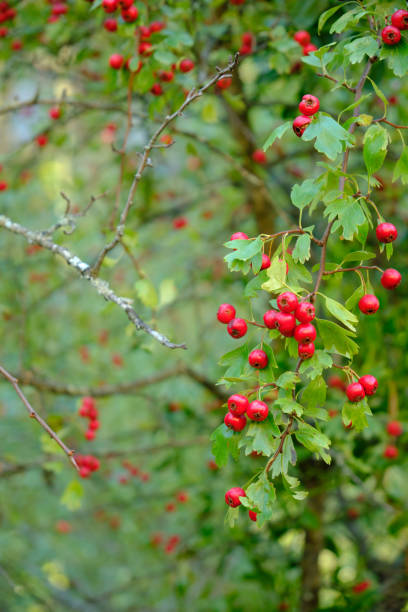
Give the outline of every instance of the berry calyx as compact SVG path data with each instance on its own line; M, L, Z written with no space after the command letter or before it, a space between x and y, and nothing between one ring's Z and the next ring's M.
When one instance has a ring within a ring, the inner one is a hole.
M295 33L293 37L295 41L299 43L302 47L304 47L309 44L310 44L311 40L311 36L310 36L309 32L308 32L304 30L300 30Z
M249 512L248 512L250 520L254 521L255 523L257 520L257 513L255 511L249 510Z
M313 304L309 302L301 302L296 309L295 314L296 319L302 323L308 323L315 318L315 308Z
M299 137L301 137L309 124L310 124L312 120L311 117L307 117L307 116L302 115L297 117L296 117L292 125L294 133Z
M233 415L230 411L225 415L224 420L224 424L229 428L236 432L240 432L241 431L245 428L246 424L246 417L242 415L241 416L237 416Z
M268 329L275 329L277 325L277 319L278 311L276 311L272 309L265 312L263 319L264 323Z
M195 65L193 60L189 59L182 59L179 65L179 69L184 73L190 72L194 67Z
M269 411L268 405L264 402L259 400L253 400L249 405L247 409L247 415L249 419L255 421L259 421L257 422L263 421L267 418Z
M123 56L119 54L114 54L110 56L109 63L110 67L116 70L118 70L122 67L124 60Z
M376 235L379 242L384 243L390 243L396 240L398 233L396 227L390 223L385 222L379 224L376 229Z
M296 310L298 306L298 300L295 294L291 292L284 292L278 296L277 301L278 308L282 312L288 313Z
M379 301L375 295L370 294L366 294L359 300L358 305L360 311L364 314L369 314L367 315L374 314L379 308Z
M228 408L229 412L236 416L241 416L246 413L249 403L247 397L239 394L235 394L230 396L228 400Z
M236 311L234 307L230 304L224 303L219 306L217 313L217 320L224 324L227 324L235 318Z
M253 367L257 369L264 369L268 364L268 359L267 355L263 350L259 349L255 349L250 353L248 358L249 364Z
M408 11L403 9L401 9L397 11L391 16L391 21L392 25L400 30L408 30Z
M391 290L397 287L400 283L402 278L400 273L395 269L389 268L391 269L386 269L383 273L381 278L381 282L382 286L386 289Z
M393 459L397 458L399 453L398 448L394 445L387 445L384 450L383 456L389 459Z
M389 45L393 45L398 44L401 39L401 34L400 30L396 27L392 25L387 25L389 26L384 27L381 33L382 41L383 39L384 44Z
M247 330L247 325L244 319L238 318L234 318L228 323L227 330L231 337L237 339L242 337L246 334Z
M376 391L378 387L378 382L376 378L374 376L370 375L364 375L358 381L363 387L366 395L370 396L374 394L375 394Z
M271 264L271 261L269 256L265 254L262 254L262 262L260 270L263 270L269 268Z
M246 497L246 493L245 492L242 488L238 487L234 487L232 488L226 492L225 497L226 504L232 507L237 507L241 504L240 497Z
M314 341L316 337L316 330L314 326L310 323L301 323L295 327L294 333L294 337L297 342L304 344L308 344Z
M394 436L400 436L403 432L403 428L400 422L398 421L390 421L387 425L387 431L389 435Z
M252 158L254 162L263 165L267 163L267 158L266 154L263 150L259 149L256 149L252 154Z
M365 392L363 386L359 382L355 382L350 384L349 384L346 389L346 394L350 402L358 402L365 398Z
M299 105L299 110L303 116L311 116L318 112L320 105L319 99L311 94L307 94L302 97L302 100Z
M298 356L303 360L308 359L312 357L315 351L315 346L313 342L309 342L311 343L302 343L298 345Z
M276 322L275 326L280 332L283 336L288 337L293 336L294 330L296 326L296 321L295 317L293 313L278 312L276 315Z
M230 241L237 240L246 240L248 239L248 235L242 232L236 232L232 234L230 238Z

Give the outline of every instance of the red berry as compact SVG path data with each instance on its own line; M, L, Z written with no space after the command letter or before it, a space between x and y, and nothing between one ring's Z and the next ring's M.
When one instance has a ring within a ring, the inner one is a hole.
M363 387L366 395L370 396L374 394L375 394L376 391L378 387L378 382L376 378L374 376L370 375L364 375L358 381Z
M249 363L252 367L259 369L264 369L268 364L268 359L267 355L263 350L259 349L256 349L250 352L248 359Z
M248 235L242 232L235 232L237 233L233 233L230 238L230 241L237 240L237 239L244 240L248 239Z
M258 400L253 400L249 405L247 409L247 415L250 420L256 421L261 422L259 421L264 421L267 417L269 412L269 408L265 402Z
M378 309L380 304L376 296L370 294L366 294L359 300L358 305L361 312L365 314L374 314Z
M308 302L301 302L296 309L295 314L296 319L302 323L308 323L315 318L315 309L314 305Z
M79 474L81 478L86 478L90 476L91 471L88 467L82 466L84 467L80 467Z
M57 3L53 5L52 10L52 14L58 16L65 14L68 12L68 8L65 4L61 2L62 3Z
M287 313L291 312L296 310L298 306L298 300L295 294L291 292L284 292L278 296L277 300L277 304L280 311Z
M371 586L371 582L368 580L367 580L359 583L358 583L352 587L353 592L357 594L365 591Z
M107 31L112 32L118 31L117 30L117 23L116 19L112 18L107 18L104 23L104 27Z
M340 377L336 375L333 375L328 378L328 386L331 388L335 388L340 390L345 391L345 384L341 377Z
M394 445L387 445L384 450L383 456L386 458L391 459L397 458L399 453L398 448Z
M249 517L252 521L256 522L257 520L257 513L251 510L249 510L248 515L249 513Z
M181 229L189 224L187 218L182 216L183 217L178 217L173 220L172 224L174 229Z
M228 333L234 338L237 339L242 337L246 334L247 330L247 325L244 319L238 318L234 318L228 323L227 328Z
M159 21L155 21L151 23L149 27L151 33L159 32L160 31L166 27L166 26L165 22Z
M252 153L252 157L253 161L259 164L263 165L267 163L267 158L266 154L263 150L259 149L257 149Z
M91 420L89 424L89 429L93 431L95 431L99 429L100 425L99 421L97 420Z
M298 354L300 358L304 360L312 357L315 351L315 346L313 342L309 342L311 343L302 343L298 345Z
M318 50L318 48L313 44L308 44L303 47L303 55L306 56L310 53L311 53Z
M381 283L384 288L390 290L396 288L400 283L402 278L400 273L395 269L390 268L385 270L382 275L381 279Z
M238 6L244 4L245 0L230 0L230 2L233 6L234 5Z
M259 269L263 270L269 268L271 264L271 261L269 256L265 254L262 254L262 261L261 268Z
M398 421L390 421L387 425L387 432L392 436L400 436L403 432L403 428L400 422Z
M303 47L311 43L311 37L309 33L310 32L308 32L304 30L300 30L295 33L293 37L295 41L299 43Z
M314 341L316 337L316 330L314 326L310 323L301 323L295 327L294 333L294 337L297 342L304 344L308 344Z
M47 145L48 141L48 136L45 134L41 134L36 137L36 141L39 147L44 147Z
M176 509L176 505L172 502L170 502L165 505L165 510L167 513L171 513L175 511Z
M123 56L119 54L114 54L110 56L109 63L110 67L116 70L120 69L122 67L124 60Z
M296 117L292 125L294 133L299 137L301 137L309 124L311 123L312 119L308 117L302 115L297 117Z
M184 59L180 62L179 67L179 69L184 73L190 72L194 67L195 66L194 62L190 59Z
M59 107L54 107L49 110L49 114L50 118L55 119L53 120L59 119L61 115L61 111Z
M389 26L384 27L381 33L382 38L383 42L387 45L394 45L398 43L401 39L401 34L400 30L396 27L392 25L387 25Z
M133 0L119 0L119 4L122 9L127 9L133 4Z
M401 9L397 11L391 16L391 21L392 25L400 30L407 30L408 28L408 11L406 10Z
M364 387L359 382L355 382L350 384L349 384L346 389L346 394L350 402L358 402L362 400L365 396L365 394Z
M236 432L240 432L245 428L246 424L246 417L242 415L240 416L236 416L229 411L224 418L224 424L229 428Z
M163 89L160 83L154 83L150 90L153 95L158 96L159 96L163 94Z
M174 73L171 71L161 71L159 74L159 79L164 82L170 82L172 81L174 77Z
M241 416L246 413L247 407L248 409L249 403L247 397L239 394L235 394L230 396L228 400L228 409L233 415L237 416Z
M89 429L90 430L87 430L85 434L85 438L89 441L93 440L95 437L95 432Z
M307 116L311 116L318 112L320 105L319 99L312 95L308 94L303 96L302 100L299 105L299 109L302 115Z
M189 497L187 492L181 491L177 494L177 500L181 503L185 503L188 501Z
M7 190L8 188L8 183L5 181L0 181L0 192L3 191Z
M240 497L246 497L245 491L242 488L238 487L234 487L227 491L225 495L225 500L228 505L232 507L237 507L241 504Z
M235 318L236 311L234 307L230 304L228 304L224 303L219 306L217 314L217 318L220 322L224 324L228 324L229 322Z
M296 326L296 321L295 317L293 313L278 312L276 315L276 322L275 326L280 332L283 336L288 337L293 336L294 330Z
M149 27L141 25L139 28L140 36L142 40L150 38L151 34L151 31Z
M276 311L272 309L273 310L269 310L264 314L263 318L265 326L270 329L275 329L277 325L277 319L278 311Z
M151 55L153 51L152 46L152 44L148 42L141 42L139 45L138 50L139 54L146 57Z
M0 37L6 37L8 33L8 28L6 27L1 27L0 30Z
M395 241L398 235L397 229L393 224L384 222L378 225L376 229L376 235L379 242L384 243L389 243Z
M232 78L230 77L225 77L227 78L222 78L218 81L216 83L216 88L220 90L225 90L229 88L231 86L232 82Z
M138 17L139 12L136 6L133 5L128 8L121 11L121 15L125 22L129 23L133 23Z
M118 0L103 0L102 4L103 8L106 13L111 13L113 12L117 9L118 5Z

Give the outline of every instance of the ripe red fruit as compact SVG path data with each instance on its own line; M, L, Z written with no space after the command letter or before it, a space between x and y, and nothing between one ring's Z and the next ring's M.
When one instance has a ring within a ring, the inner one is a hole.
M179 65L179 69L184 73L190 72L194 67L195 66L194 62L190 59L182 59Z
M377 226L376 231L376 235L379 242L385 243L389 243L395 241L398 235L397 229L393 224L389 223L382 223Z
M252 45L254 38L254 34L253 36L252 32L244 32L241 37L241 38L243 45Z
M284 337L289 337L293 336L294 330L296 326L296 322L294 314L290 313L278 312L276 315L276 322L275 326L280 332Z
M22 49L23 47L23 42L20 40L13 40L11 44L11 46L12 50L17 51Z
M167 513L171 513L175 511L176 509L176 505L172 502L170 502L165 505L165 510Z
M313 95L307 94L302 97L302 100L299 105L299 110L303 116L311 116L318 112L320 105L319 99Z
M151 31L149 27L141 25L139 28L140 36L142 40L150 38L151 34Z
M303 47L311 43L311 38L310 34L306 31L304 30L300 30L295 33L293 37L295 41L299 43Z
M362 400L365 396L365 393L363 385L358 382L354 382L354 383L349 384L346 389L346 394L350 402L358 402Z
M376 378L374 376L370 375L364 375L358 381L363 387L366 395L370 396L374 394L375 394L376 391L378 387L378 382Z
M187 492L181 491L177 494L177 500L181 503L185 503L188 501L189 497Z
M277 304L280 311L287 313L291 312L296 310L298 306L298 300L295 294L291 292L284 292L278 296L277 300Z
M159 21L155 21L151 23L149 27L151 33L159 32L160 31L166 27L166 26L165 22Z
M247 409L247 415L250 420L256 421L261 422L259 421L264 421L267 417L269 412L269 408L265 402L258 400L253 400L249 405Z
M246 424L246 417L242 415L240 416L236 416L228 411L224 418L224 424L229 428L236 432L240 432L245 428Z
M178 217L173 220L172 224L174 229L181 229L189 224L187 218L182 216L183 217Z
M61 115L61 111L59 107L54 107L49 110L49 114L50 118L55 119L53 120L59 119Z
M43 147L47 145L48 141L48 136L45 134L41 134L36 137L36 141L39 147Z
M171 71L161 71L159 74L159 79L164 82L170 82L172 81L174 77L174 73Z
M403 432L403 428L400 422L398 421L390 421L387 425L387 431L389 435L394 436L400 436Z
M239 394L235 394L230 396L228 400L228 408L229 412L236 416L241 416L246 413L247 407L248 409L249 403L247 397Z
M116 70L118 70L122 67L124 60L123 56L119 54L114 54L110 56L109 63L110 67Z
M400 30L407 30L408 28L408 11L406 10L401 9L397 11L391 16L391 21L392 25Z
M127 9L133 4L133 0L119 0L119 4L122 9Z
M148 42L141 42L139 45L138 50L139 54L146 57L151 55L153 51L152 46L152 44Z
M373 314L378 311L379 305L379 301L375 295L370 294L366 294L359 300L358 305L361 312L365 314Z
M335 388L340 390L345 391L345 384L341 377L336 375L333 375L328 378L328 386L331 388Z
M57 3L53 5L52 10L52 14L58 16L65 14L68 12L68 8L65 4L61 2L62 3Z
M382 41L387 45L394 45L398 43L401 39L401 34L400 30L396 27L392 25L387 25L389 26L384 27L381 33Z
M231 86L232 82L232 78L230 77L225 77L227 78L223 78L216 82L216 88L220 90L225 90L229 88Z
M268 364L268 359L267 355L263 350L259 349L256 349L250 352L248 359L249 363L252 367L259 369L264 369Z
M303 47L303 55L306 56L310 53L311 53L318 50L318 48L313 44L308 44Z
M89 429L93 431L95 431L99 429L100 425L99 421L97 420L91 420L89 424Z
M158 96L162 95L163 93L163 89L160 83L156 83L151 87L150 91L153 95Z
M89 441L93 440L95 437L95 432L90 429L88 429L85 433L85 438Z
M225 500L228 505L232 507L237 507L241 504L240 497L246 497L245 491L242 488L238 487L234 487L227 491L225 495Z
M300 138L303 134L308 125L311 123L312 119L308 117L302 115L297 117L296 117L292 125L294 133Z
M217 319L222 323L227 324L232 320L235 318L236 311L234 307L230 304L228 304L224 303L219 306L217 313Z
M313 342L309 342L311 343L302 343L298 345L298 354L300 358L304 360L312 357L315 351L315 346Z
M7 190L8 188L8 183L5 181L0 181L0 192L3 191Z
M102 4L103 8L106 13L112 13L117 9L118 5L118 0L103 0Z
M91 470L88 468L84 466L79 468L79 474L81 478L86 478L90 476Z
M0 30L0 37L6 37L8 33L8 28L6 27L1 27Z
M262 262L260 270L263 270L269 268L271 264L271 261L269 256L265 254L262 254Z
M129 23L133 23L138 18L139 12L136 6L133 5L128 8L121 11L121 15L125 22Z
M248 239L248 235L242 232L236 232L231 235L230 240L231 241L239 239L241 240Z
M104 23L104 27L107 31L112 32L118 31L117 30L117 23L116 19L112 18L107 18Z
M352 587L353 592L357 594L365 591L371 586L371 582L368 580L366 580L356 584Z
M247 325L244 319L238 318L234 318L228 323L227 328L228 333L234 338L237 339L242 337L246 334L247 330Z
M249 517L252 521L256 522L257 520L257 513L255 511L249 510L248 515L249 513Z
M277 319L278 311L276 311L272 309L273 310L269 310L264 314L263 318L265 326L270 329L275 329L277 325Z
M252 153L252 157L253 161L259 164L263 165L267 163L267 158L266 154L263 150L259 149L257 149Z
M396 288L400 283L402 278L400 273L395 269L386 269L383 273L381 279L381 283L384 288L390 290Z
M230 2L233 6L234 5L238 6L244 4L245 0L230 0Z
M391 459L397 458L399 453L398 448L394 445L387 445L384 450L383 456L386 458Z
M315 318L315 309L314 305L308 302L301 302L296 309L295 314L296 319L302 323L308 323Z
M308 344L314 341L316 337L316 330L314 326L310 323L301 323L295 327L294 333L294 337L297 342L304 344Z

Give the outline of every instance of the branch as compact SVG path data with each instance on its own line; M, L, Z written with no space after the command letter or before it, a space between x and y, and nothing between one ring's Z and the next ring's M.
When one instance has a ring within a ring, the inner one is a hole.
M329 275L351 271L354 271L362 269L371 270L376 270L382 272L382 269L377 266L368 266L360 265L358 266L346 268L340 268L330 271L325 271L324 270L323 275Z
M384 117L383 118L375 119L373 119L373 123L385 123L397 129L408 129L408 126L400 125L393 123L389 121Z
M132 307L132 300L128 298L117 296L107 282L93 277L91 273L91 267L77 256L72 253L65 247L54 243L41 232L30 230L13 221L4 215L0 215L0 226L13 233L24 236L29 242L38 244L64 259L67 264L78 272L80 276L89 282L98 293L108 301L113 302L125 312L128 318L137 330L143 330L151 336L161 344L172 349L181 348L186 349L186 344L174 344L165 336L158 331L153 329L140 318Z
M5 379L9 381L26 408L30 417L35 419L41 426L60 447L68 457L73 466L79 471L79 468L74 457L74 451L68 448L51 428L38 414L31 405L19 387L17 379L1 366L0 367L0 373Z
M316 76L321 77L328 79L333 82L337 84L340 82L340 81L329 75L324 73L317 73ZM356 93L356 88L354 87L349 86L346 82L341 82L341 86L344 87L350 91L354 93Z
M114 104L97 104L93 102L89 102L70 99L62 97L58 99L54 98L40 99L36 95L28 100L13 103L0 108L0 115L6 114L12 112L18 111L24 108L37 105L52 106L61 106L65 105L82 108L90 110L103 111L115 111L124 114L128 114L126 109Z

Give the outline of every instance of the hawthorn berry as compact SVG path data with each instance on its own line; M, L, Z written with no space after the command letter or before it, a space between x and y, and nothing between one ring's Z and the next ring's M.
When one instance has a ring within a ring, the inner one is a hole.
M376 378L374 376L370 375L364 375L358 381L363 387L366 395L370 396L374 394L375 394L376 391L378 387L378 382Z
M121 14L122 17L124 21L128 23L132 23L137 20L139 13L139 12L136 6L132 5L130 7L126 9L122 9Z
M227 326L227 330L231 337L237 339L242 337L246 334L247 330L247 325L244 319L238 318L234 318L229 322Z
M376 229L376 235L379 242L384 243L390 243L396 240L398 233L396 228L393 224L384 222L378 225Z
M236 232L231 235L230 240L231 241L239 239L242 240L248 239L248 235L242 232Z
M263 317L264 324L265 324L268 329L275 329L277 324L277 318L278 312L272 309L267 311L266 311Z
M87 467L83 466L84 467L80 467L79 472L80 477L83 478L87 478L91 474L91 470Z
M149 28L151 33L155 33L160 31L166 27L166 23L161 21L154 21L150 24Z
M384 27L381 33L382 41L383 39L384 44L389 45L394 45L398 43L401 39L401 34L400 30L396 27L392 25L387 25L389 26Z
M252 158L254 162L263 165L267 163L267 157L265 152L261 149L256 149L252 154Z
M109 59L109 63L110 67L116 70L118 70L122 67L124 60L123 56L119 54L115 53L116 54L111 55Z
M247 397L239 394L235 394L230 396L227 403L229 412L236 416L241 416L246 413L249 403Z
M311 40L311 36L310 36L309 32L308 32L304 30L296 31L293 37L295 41L299 43L302 47L304 47L309 44L310 44Z
M402 278L400 273L395 269L390 268L385 270L382 275L381 279L381 283L384 288L390 290L396 288L400 283Z
M309 342L311 343L300 343L298 346L298 356L303 360L308 359L312 357L315 351L315 346L313 342Z
M17 39L18 40L13 40L11 44L11 47L13 51L18 51L22 49L23 47L23 43L22 41Z
M95 431L99 429L100 425L99 421L95 419L93 420L91 420L89 424L89 429L93 431Z
M399 453L398 448L394 445L387 445L384 450L383 456L386 458L391 459L397 458Z
M294 133L299 137L301 137L309 124L310 124L312 120L311 117L309 117L301 115L301 116L296 117L292 125Z
M227 324L235 318L236 311L234 307L230 304L228 304L224 303L219 306L217 313L217 318L221 323L226 324Z
M229 88L231 86L232 82L232 78L230 77L224 77L226 78L221 78L220 80L216 82L216 88L220 90L225 90Z
M341 377L336 375L333 375L328 378L328 385L330 388L337 389L344 391L345 391L345 384Z
M49 114L50 118L55 120L60 118L61 115L61 111L59 107L53 107L49 110Z
M68 6L61 2L57 3L55 3L52 8L52 14L58 16L65 14L68 12Z
M308 323L315 318L315 308L313 304L309 302L301 302L296 309L295 314L296 319L302 323Z
M159 74L159 79L164 82L170 82L172 81L174 77L174 73L171 71L161 71Z
M295 294L291 292L284 292L278 296L277 301L278 308L282 312L288 313L296 310L298 306L298 300Z
M352 587L353 592L357 594L366 591L371 586L371 582L368 580L366 580L356 584Z
M45 134L41 134L36 137L36 141L39 147L44 147L47 145L48 141L48 136Z
M374 314L379 308L379 301L375 295L370 294L366 294L359 300L358 305L360 311L364 314L369 314L367 315Z
M263 270L269 268L271 264L271 261L269 256L265 254L262 254L262 262L260 270Z
M294 333L294 337L297 342L304 344L308 344L314 341L316 337L316 330L314 326L310 323L301 323L295 327Z
M249 512L248 512L250 520L254 521L255 523L257 520L257 513L255 511L249 510Z
M283 336L288 337L293 336L294 330L296 326L296 322L295 317L293 313L278 312L276 315L276 322L275 326L280 332Z
M241 504L240 497L246 497L246 493L245 492L242 488L238 487L234 487L232 488L226 492L225 497L226 504L232 507L237 507Z
M118 0L103 0L102 5L103 8L106 13L111 13L115 12L118 7Z
M174 219L172 223L174 229L181 229L188 225L188 221L186 217L182 216Z
M303 55L306 56L310 53L311 53L318 50L318 48L313 44L308 44L303 47Z
M248 358L249 364L253 367L257 369L264 369L268 364L268 359L267 355L263 350L259 349L255 349L250 353Z
M400 30L408 30L408 11L403 9L401 9L397 11L391 16L391 21L392 25Z
M5 181L0 181L0 192L3 191L7 190L8 188L8 183Z
M85 433L85 438L89 441L93 440L95 437L95 432L90 429L88 429Z
M189 500L189 496L187 492L183 491L180 491L177 495L177 500L181 503L185 503Z
M245 428L246 424L246 417L242 415L240 416L236 416L229 411L224 418L224 424L229 428L236 432L240 432Z
M118 31L117 30L117 20L113 18L107 18L104 23L104 27L107 31L112 32Z
M2 37L6 37L8 33L8 28L6 27L1 27L0 30L0 35L1 39Z
M302 100L299 105L299 110L303 116L311 116L318 112L320 105L319 99L311 94L307 94L302 97Z
M156 96L159 96L163 94L163 89L160 83L154 83L150 90L151 93Z
M394 436L400 436L403 432L403 428L400 422L398 421L390 421L387 425L387 431L389 435Z
M152 31L151 33L150 27L141 25L139 28L140 38L143 40L150 38Z
M133 3L133 0L118 0L118 3L122 9L127 9L131 7Z
M194 67L195 65L193 60L189 59L182 59L179 65L179 69L184 73L190 72Z
M359 382L355 382L350 384L346 387L346 394L350 402L358 402L362 400L365 396L365 391L363 385Z
M138 51L139 55L146 56L146 57L151 55L153 51L152 46L152 44L148 42L142 42L139 44Z
M258 400L253 400L249 405L247 409L247 415L250 420L256 421L261 422L259 421L264 421L267 417L269 412L269 408L265 402Z

